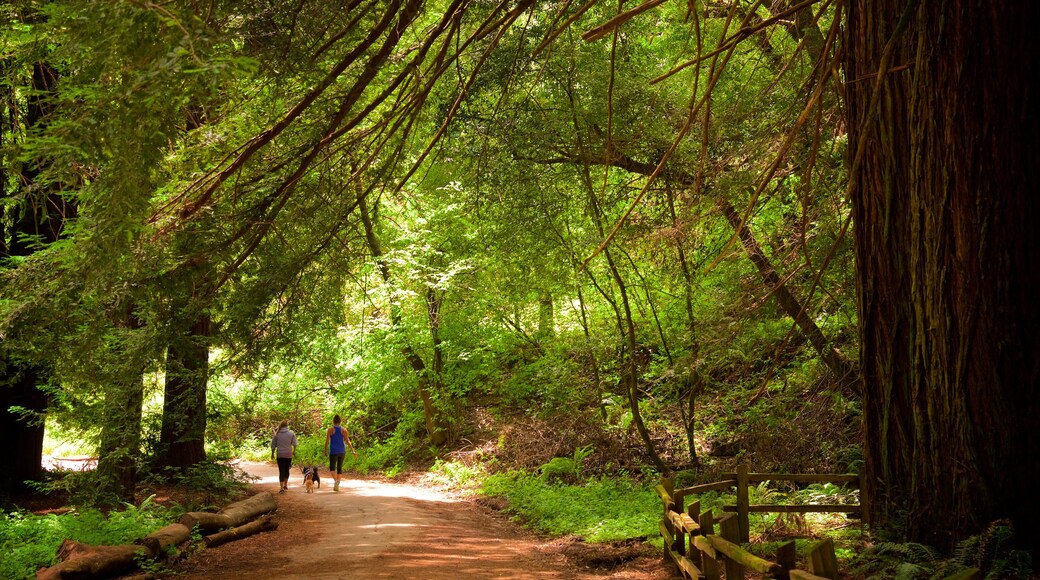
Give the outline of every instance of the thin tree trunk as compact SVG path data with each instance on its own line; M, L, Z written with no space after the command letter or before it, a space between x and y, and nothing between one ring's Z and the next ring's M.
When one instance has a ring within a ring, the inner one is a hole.
M401 345L401 352L415 373L417 378L419 395L423 405L425 423L431 442L435 445L442 445L448 441L448 433L446 423L440 413L434 405L431 393L430 374L421 357L406 342ZM385 283L392 284L391 273L387 264L383 257L383 252L377 236L375 234L374 227L364 194L359 194L358 199L359 209L365 232L366 242ZM391 299L391 320L395 327L400 327L400 311L395 299Z
M742 217L726 198L718 197L717 204L727 220L737 233L749 258L759 271L761 277L771 289L782 310L793 319L799 328L820 355L823 361L839 381L846 384L855 385L856 372L853 365L842 353L832 346L801 303L783 282L755 239L746 223L742 223Z
M555 335L554 320L554 306L553 295L547 291L542 291L539 296L539 320L538 329L536 335L537 339L541 343L554 337Z
M680 403L679 407L692 465L699 466L699 459L696 451L694 426L695 422L696 398L704 390L705 380L698 367L700 345L696 331L696 320L693 308L693 275L681 239L676 239L677 257L683 277L684 303L686 314L686 324L689 343L689 352L690 362L688 370L682 374L680 382ZM666 186L667 201L673 227L678 227L678 217L675 210L674 193L670 186Z
M639 409L639 379L635 356L637 346L635 325L630 306L626 284L608 248L603 251L610 272L619 291L624 318L618 322L622 340L627 341L622 364L622 384L625 386L632 420L651 460L661 473L666 473L670 470L658 453ZM604 235L602 212L599 206L588 170L588 165L583 165L583 174L592 216L601 236Z

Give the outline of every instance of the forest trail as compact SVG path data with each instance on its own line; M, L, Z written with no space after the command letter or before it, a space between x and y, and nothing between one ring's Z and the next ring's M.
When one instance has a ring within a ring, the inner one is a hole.
M299 468L294 466L287 493L278 495L277 466L269 463L244 462L239 466L260 479L253 488L273 493L279 506L275 516L279 529L199 552L176 568L176 578L186 580L215 578L400 579L443 580L482 579L580 579L607 578L630 580L650 580L669 577L660 570L579 570L551 541L540 540L510 522L495 517L483 507L425 487L370 480L344 479L337 494L332 491L332 477L322 468L321 488L306 494Z

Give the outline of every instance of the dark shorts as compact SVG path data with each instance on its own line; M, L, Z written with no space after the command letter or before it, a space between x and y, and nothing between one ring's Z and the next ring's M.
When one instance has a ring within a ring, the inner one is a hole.
M289 477L292 458L277 458L277 462L279 469L279 481L282 482L288 481Z
M336 473L342 473L342 468L345 456L345 453L339 453L337 454L330 454L329 459L329 470Z

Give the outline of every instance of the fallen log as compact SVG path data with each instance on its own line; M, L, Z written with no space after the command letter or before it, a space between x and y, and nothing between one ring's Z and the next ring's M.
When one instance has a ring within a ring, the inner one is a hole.
M224 514L205 512L187 512L181 516L178 523L191 531L197 529L201 534L211 533L234 526L233 525L230 518Z
M204 533L230 528L215 541L206 538L207 546L220 544L277 527L270 516L245 524L259 516L275 511L277 505L272 495L265 492L228 505L218 513L193 512L183 515L179 523L171 524L152 533L132 545L108 546L94 546L68 540L62 543L57 554L60 563L37 571L37 580L46 580L68 578L106 578L115 576L134 568L138 558L155 558L166 553L169 547L187 541L196 526Z
M156 558L166 553L167 549L171 546L175 546L187 541L190 537L191 529L179 523L173 523L152 533L136 542L148 549L151 557Z
M145 546L131 545L105 546L93 546L65 539L58 551L58 559L63 560L59 564L37 570L37 580L46 580L66 578L100 578L116 576L135 567L137 556L149 557Z
M266 515L249 523L210 535L203 538L204 543L208 547L214 547L220 545L259 533L272 530L277 529L278 524L274 522L271 515Z
M263 492L241 501L230 504L217 513L201 512L190 512L183 515L179 522L190 530L198 528L201 533L206 534L211 533L224 529L239 526L262 515L277 510L277 504L273 496L267 492Z

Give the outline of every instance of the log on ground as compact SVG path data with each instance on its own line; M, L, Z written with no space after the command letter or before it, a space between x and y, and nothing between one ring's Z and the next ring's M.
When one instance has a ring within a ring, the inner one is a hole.
M170 546L176 546L187 541L190 537L191 529L180 523L173 523L150 534L136 542L147 548L153 558L164 554Z
M277 529L277 523L274 522L271 515L267 515L241 526L233 528L207 536L203 540L208 548L217 546L262 532Z
M93 546L65 539L58 551L59 564L46 568L42 568L36 573L37 580L47 580L65 578L107 578L115 576L136 566L135 558L139 555L148 557L147 548L137 545Z
M277 510L277 504L274 498L270 493L264 492L250 497L244 500L230 504L218 513L200 512L190 512L183 515L179 522L191 530L197 526L200 532L204 534L212 533L224 529L239 526L264 514Z

